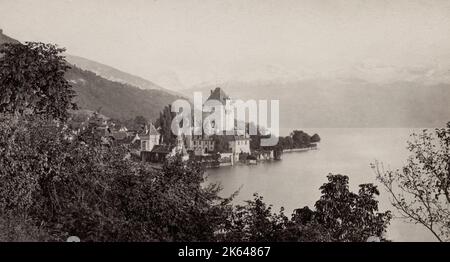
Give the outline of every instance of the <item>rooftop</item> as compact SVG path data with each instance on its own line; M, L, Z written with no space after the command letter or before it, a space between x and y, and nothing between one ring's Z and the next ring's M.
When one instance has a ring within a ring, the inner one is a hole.
M156 129L154 125L153 125L151 122L148 130L148 134L151 135L159 135L159 133Z
M230 100L231 98L219 87L218 87L213 90L212 89L210 95L207 100L217 100L224 104L226 103L226 100Z

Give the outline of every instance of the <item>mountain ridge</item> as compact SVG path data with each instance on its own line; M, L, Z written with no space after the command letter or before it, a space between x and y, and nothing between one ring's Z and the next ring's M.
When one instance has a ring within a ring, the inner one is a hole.
M152 120L156 120L160 112L166 105L171 103L177 99L181 98L181 95L175 95L156 85L154 89L145 89L137 87L131 84L109 80L91 71L82 69L69 63L72 67L66 72L65 77L71 84L76 94L75 102L77 103L81 110L86 110L95 111L101 108L101 113L107 117L125 120L133 118L140 115ZM19 43L21 42L4 34L0 30L0 45L6 43ZM150 81L141 79L149 85ZM132 76L133 75L123 72L121 73Z
M333 80L310 79L283 83L271 82L235 82L231 81L216 85L208 85L198 86L184 91L185 96L192 97L194 91L201 91L204 97L209 95L209 90L219 86L234 99L248 100L253 99L280 100L280 127L289 128L303 127L308 128L344 128L348 127L375 128L381 127L410 128L443 127L450 119L450 108L447 103L450 99L450 84L444 83L429 85L425 85L408 81L400 81L387 84L373 83L359 79L347 79Z
M139 76L134 75L108 65L89 59L82 57L69 54L65 54L66 60L71 64L81 69L90 71L108 80L125 84L131 85L145 90L152 89L161 90L179 96L180 94L176 92L169 89L163 87L151 81Z

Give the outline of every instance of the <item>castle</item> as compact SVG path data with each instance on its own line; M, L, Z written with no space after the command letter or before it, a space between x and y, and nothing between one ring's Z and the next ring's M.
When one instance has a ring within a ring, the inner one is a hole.
M152 124L148 129L143 135L140 135L141 145L141 157L143 161L157 162L161 162L165 157L176 154L181 154L185 159L187 155L189 155L201 158L211 156L218 153L231 159L231 163L238 161L241 154L250 154L250 138L248 134L238 136L236 131L231 135L222 134L217 136L206 135L203 131L201 135L194 135L193 133L189 135L185 135L178 134L176 145L167 145L162 141L160 145L161 137L159 133ZM233 103L230 97L220 88L211 91L210 95L206 101L215 100L220 102L224 105L227 103ZM217 138L227 145L223 148L217 148ZM203 118L206 118L210 113L203 113Z
M250 138L248 134L238 135L234 130L234 126L232 130L227 130L222 134L217 137L228 144L228 149L225 150L225 152L218 152L219 148L216 148L216 141L214 140L214 136L209 136L204 133L204 131L202 135L197 135L187 136L187 140L186 142L189 149L194 152L194 154L198 156L211 154L216 152L221 153L231 153L233 157L236 161L239 160L239 154L250 154ZM235 102L218 86L215 90L211 90L210 95L206 100L204 104L212 100L219 101L222 105L226 105L227 102L232 105ZM212 113L203 112L203 118L205 118ZM230 133L227 131L231 131L232 135L226 135ZM213 125L216 123L212 123Z

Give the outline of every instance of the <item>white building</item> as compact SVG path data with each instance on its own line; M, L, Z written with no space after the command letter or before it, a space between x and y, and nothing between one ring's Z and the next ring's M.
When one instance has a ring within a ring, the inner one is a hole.
M250 154L250 138L247 136L235 136L228 142L229 144L229 148L230 148L232 153L235 154L242 154L240 153Z
M153 124L148 125L150 126L146 126L144 134L140 135L139 136L141 143L141 151L151 151L155 145L159 145L160 138L160 134L159 133L156 129Z

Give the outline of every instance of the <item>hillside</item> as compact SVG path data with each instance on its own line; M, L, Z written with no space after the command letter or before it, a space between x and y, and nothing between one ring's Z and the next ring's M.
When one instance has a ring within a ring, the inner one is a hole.
M81 109L90 111L94 111L100 109L100 113L108 117L121 119L124 120L133 118L138 115L142 115L149 119L155 120L159 115L159 113L164 107L180 97L170 93L146 80L138 78L110 67L102 65L101 69L110 68L113 73L122 76L124 81L127 80L136 84L140 84L143 89L124 83L112 81L104 78L93 72L81 69L72 65L72 68L66 74L66 78L73 86L77 94L76 102ZM19 43L19 41L5 35L0 31L0 44L7 43ZM83 60L81 57L79 61ZM95 62L91 61L94 65ZM88 59L83 59L89 61Z
M153 89L145 90L129 85L105 79L89 71L74 67L67 72L66 77L72 85L77 94L76 102L81 109L97 110L101 108L100 112L106 116L123 120L132 118L138 115L141 115L149 119L155 120L159 116L159 112L167 105L180 97L178 97L163 91Z
M6 43L17 43L20 42L4 34L2 29L0 29L0 45Z
M81 69L90 71L106 79L113 81L131 85L138 87L142 89L152 89L163 90L163 88L159 86L152 82L142 78L122 71L117 69L94 61L84 58L67 54L66 59L69 63Z
M233 99L280 99L280 126L285 128L310 127L322 127L326 128L345 127L430 127L440 127L450 120L450 84L423 85L412 82L397 82L386 84L376 84L357 79L331 80L312 79L303 81L287 82L228 82L220 85ZM204 85L183 91L186 96L192 97L194 90L202 91L204 96L209 95L209 90L213 89L216 85Z

